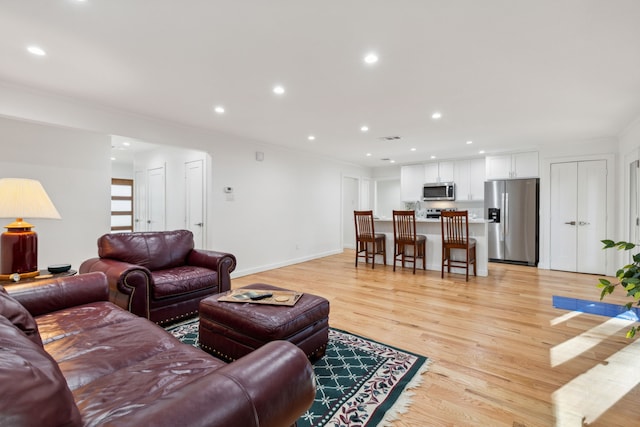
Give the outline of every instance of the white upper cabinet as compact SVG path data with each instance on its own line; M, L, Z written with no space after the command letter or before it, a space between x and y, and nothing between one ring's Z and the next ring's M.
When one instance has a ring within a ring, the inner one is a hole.
M480 201L484 199L485 164L485 158L479 158L477 159L463 160L455 161L454 170L455 174L454 181L456 185L456 200L463 201Z
M538 152L523 152L521 153L516 153L492 156L486 156L486 179L503 179L524 178L539 177L539 167Z
M401 201L413 202L422 200L422 193L423 185L426 181L424 176L425 170L423 163L416 165L401 166Z
M441 162L432 162L424 164L424 173L425 183L452 182L454 181L454 161L443 161Z

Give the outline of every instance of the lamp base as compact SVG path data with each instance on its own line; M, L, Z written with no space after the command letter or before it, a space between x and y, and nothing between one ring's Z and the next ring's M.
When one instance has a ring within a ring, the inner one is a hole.
M33 277L38 276L37 257L37 234L29 228L10 228L0 236L0 275L10 275L17 272L22 277L28 277L25 275L36 273Z

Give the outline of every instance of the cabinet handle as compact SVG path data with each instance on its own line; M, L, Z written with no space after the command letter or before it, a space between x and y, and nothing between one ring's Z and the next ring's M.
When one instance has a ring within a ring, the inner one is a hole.
M591 224L588 222L580 221L579 220L578 225L583 226Z
M566 225L570 225L574 226L576 225L576 221L571 221L569 222L565 222Z

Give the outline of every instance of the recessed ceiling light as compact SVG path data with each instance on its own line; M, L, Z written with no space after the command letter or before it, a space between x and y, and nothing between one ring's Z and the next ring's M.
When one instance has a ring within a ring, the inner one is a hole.
M109 158L112 160L110 161L114 161L117 159L114 157Z
M313 135L309 135L307 139L311 141L315 140L315 136Z
M467 143L465 144L469 145L473 143L473 141L469 140L465 142Z
M441 118L442 116L443 115L439 112L434 112L431 117L436 120Z
M368 157L371 157L372 155L372 153L366 153L367 158Z
M391 163L395 163L395 160L391 159L390 162Z
M485 150L481 150L480 149L479 154L484 154L485 152Z
M430 158L432 159L436 159L436 156L435 155L431 155Z
M45 56L46 54L46 52L41 48L37 46L34 45L26 47L28 48L26 49L31 53L38 56Z
M367 132L369 129L369 127L365 125L361 126L360 130L363 132Z
M376 53L371 52L364 56L364 62L368 64L373 64L377 62L378 62L379 59Z
M216 106L214 109L215 112L219 114L223 114L225 112L225 108L222 106Z
M273 92L276 94L281 95L285 93L285 91L284 87L280 85L276 85L275 87L274 85Z
M127 141L124 141L123 144L123 146L127 146L127 147L131 145L131 143Z
M414 147L409 150L413 152L417 150L415 147Z

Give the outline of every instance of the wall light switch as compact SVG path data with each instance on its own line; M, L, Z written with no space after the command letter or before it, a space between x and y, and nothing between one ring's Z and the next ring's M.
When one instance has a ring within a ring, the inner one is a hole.
M233 193L233 187L224 187L223 191L225 191L223 192L229 194Z

